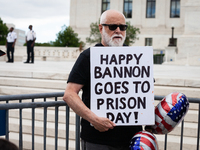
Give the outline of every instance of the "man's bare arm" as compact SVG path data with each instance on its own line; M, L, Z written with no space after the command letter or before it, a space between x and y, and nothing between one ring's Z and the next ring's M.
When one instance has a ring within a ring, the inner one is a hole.
M115 125L115 124L107 118L101 117L99 117L95 114L86 106L78 95L79 92L83 86L83 85L78 84L69 82L67 85L63 99L68 105L75 113L91 123L94 127L96 129L100 131L101 132L108 131L106 130L113 129Z

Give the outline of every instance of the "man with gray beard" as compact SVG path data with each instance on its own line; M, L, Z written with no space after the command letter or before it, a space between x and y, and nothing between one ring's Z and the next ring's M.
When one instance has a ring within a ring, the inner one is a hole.
M128 150L130 141L134 134L142 130L142 126L117 126L110 120L108 118L100 117L93 113L90 109L90 100L91 102L90 95L90 47L80 54L71 71L67 83L67 85L63 99L67 103L69 107L73 109L75 113L82 117L81 123L82 129L81 127L82 150ZM102 42L94 46L125 46L123 44L126 37L126 32L127 26L125 23L125 19L124 15L120 12L115 10L106 10L101 16L100 21L99 30L102 36ZM82 92L83 91L82 95L82 99L77 95L82 88Z

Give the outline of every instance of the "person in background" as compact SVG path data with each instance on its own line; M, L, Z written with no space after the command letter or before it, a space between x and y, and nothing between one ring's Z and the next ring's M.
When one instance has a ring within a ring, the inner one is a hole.
M90 101L93 101L90 98L90 47L81 53L79 57L76 61L70 73L67 83L66 89L64 94L63 99L68 105L69 107L73 109L75 113L82 117L81 124L81 138L82 150L128 150L129 148L130 141L134 134L142 130L142 126L116 126L115 123L108 119L109 118L100 117L93 113L90 109ZM122 47L126 37L126 31L127 27L124 16L121 12L114 10L107 10L102 14L100 20L99 29L102 38L101 43L94 45L99 47L113 46L118 46ZM82 99L77 95L82 88L83 93L82 95Z
M13 143L5 139L0 139L0 150L19 150L17 146Z
M17 38L17 34L13 31L14 29L15 28L11 27L7 36L6 44L7 52L7 56L8 60L7 63L13 63L14 61L14 49Z
M29 29L30 29L27 33L26 37L25 41L26 39L27 49L27 58L26 62L23 63L34 63L34 46L36 38L36 32L35 32L32 30L33 26L31 25L29 25Z

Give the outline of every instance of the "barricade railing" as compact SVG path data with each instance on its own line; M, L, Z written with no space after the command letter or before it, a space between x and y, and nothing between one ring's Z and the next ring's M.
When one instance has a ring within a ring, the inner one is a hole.
M191 103L195 103L199 104L198 113L198 122L197 137L197 143L196 150L199 150L199 136L200 132L199 134L200 128L200 98L188 98L189 102ZM183 139L184 123L184 118L183 121L181 123L181 130L180 145L180 150L184 149L183 148ZM164 150L167 150L167 136L169 135L165 134ZM163 96L156 96L155 94L154 99L157 100L161 100L165 97Z
M1 103L0 106L0 110L6 110L6 133L5 137L8 141L9 139L9 110L14 109L19 109L19 149L22 150L23 148L23 134L22 113L22 109L29 108L33 109L32 110L32 150L36 149L35 148L35 108L44 108L43 133L43 149L46 150L47 125L47 108L50 107L55 107L55 150L59 149L58 148L58 129L59 107L64 106L66 107L66 128L65 126L66 132L66 141L65 145L67 150L69 149L69 116L70 110L66 103L62 100L58 101L58 97L63 97L64 93L65 92L58 92L56 93L42 93L32 94L14 95L10 95L0 96L0 102L7 102L5 103ZM76 134L75 139L76 143L75 148L76 150L80 150L80 118L77 114L76 117L76 125L75 130ZM199 142L200 114L200 106L199 104L198 116L198 120L197 139L197 146L196 150L199 150ZM180 150L182 150L183 142L184 120L183 120L181 124L181 131L180 146ZM188 98L189 102L192 103L200 103L200 98ZM164 150L167 150L167 135L166 133L165 138ZM165 97L163 96L154 96L155 100L161 100ZM41 102L35 102L35 99L43 99L43 101ZM47 98L54 98L54 101L47 101ZM14 101L16 100L20 101L16 103L12 103L9 101ZM31 102L23 102L27 100L31 100Z
M58 120L59 114L58 116L59 107L61 106L65 106L66 108L66 128L65 126L66 132L66 141L65 146L66 144L66 150L70 149L69 148L69 116L70 112L69 108L65 102L63 101L57 101L58 97L62 97L64 95L63 91L58 93L46 93L32 94L16 95L12 95L0 96L0 102L5 101L7 102L5 103L1 103L0 106L0 110L6 110L6 134L5 136L8 141L9 139L9 110L14 109L19 109L19 149L22 150L23 148L23 134L22 129L23 131L22 116L22 109L29 108L33 109L32 110L32 150L36 149L35 148L35 139L34 135L35 131L35 108L44 108L43 129L43 149L46 150L46 146L47 124L47 108L50 107L55 107L55 150L59 149L58 148ZM80 118L77 114L76 117L76 150L80 150L80 134L79 136L80 130ZM35 99L41 99L42 97L43 101L44 102L35 102ZM48 98L54 98L54 101L49 101L45 100ZM13 103L8 103L11 101L16 101L14 100L19 100L19 102ZM30 102L24 102L27 100L33 100Z

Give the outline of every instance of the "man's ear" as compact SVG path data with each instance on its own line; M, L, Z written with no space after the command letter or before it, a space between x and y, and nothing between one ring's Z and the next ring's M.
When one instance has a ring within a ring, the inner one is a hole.
M99 30L102 35L102 31L103 27L100 23L99 26Z

